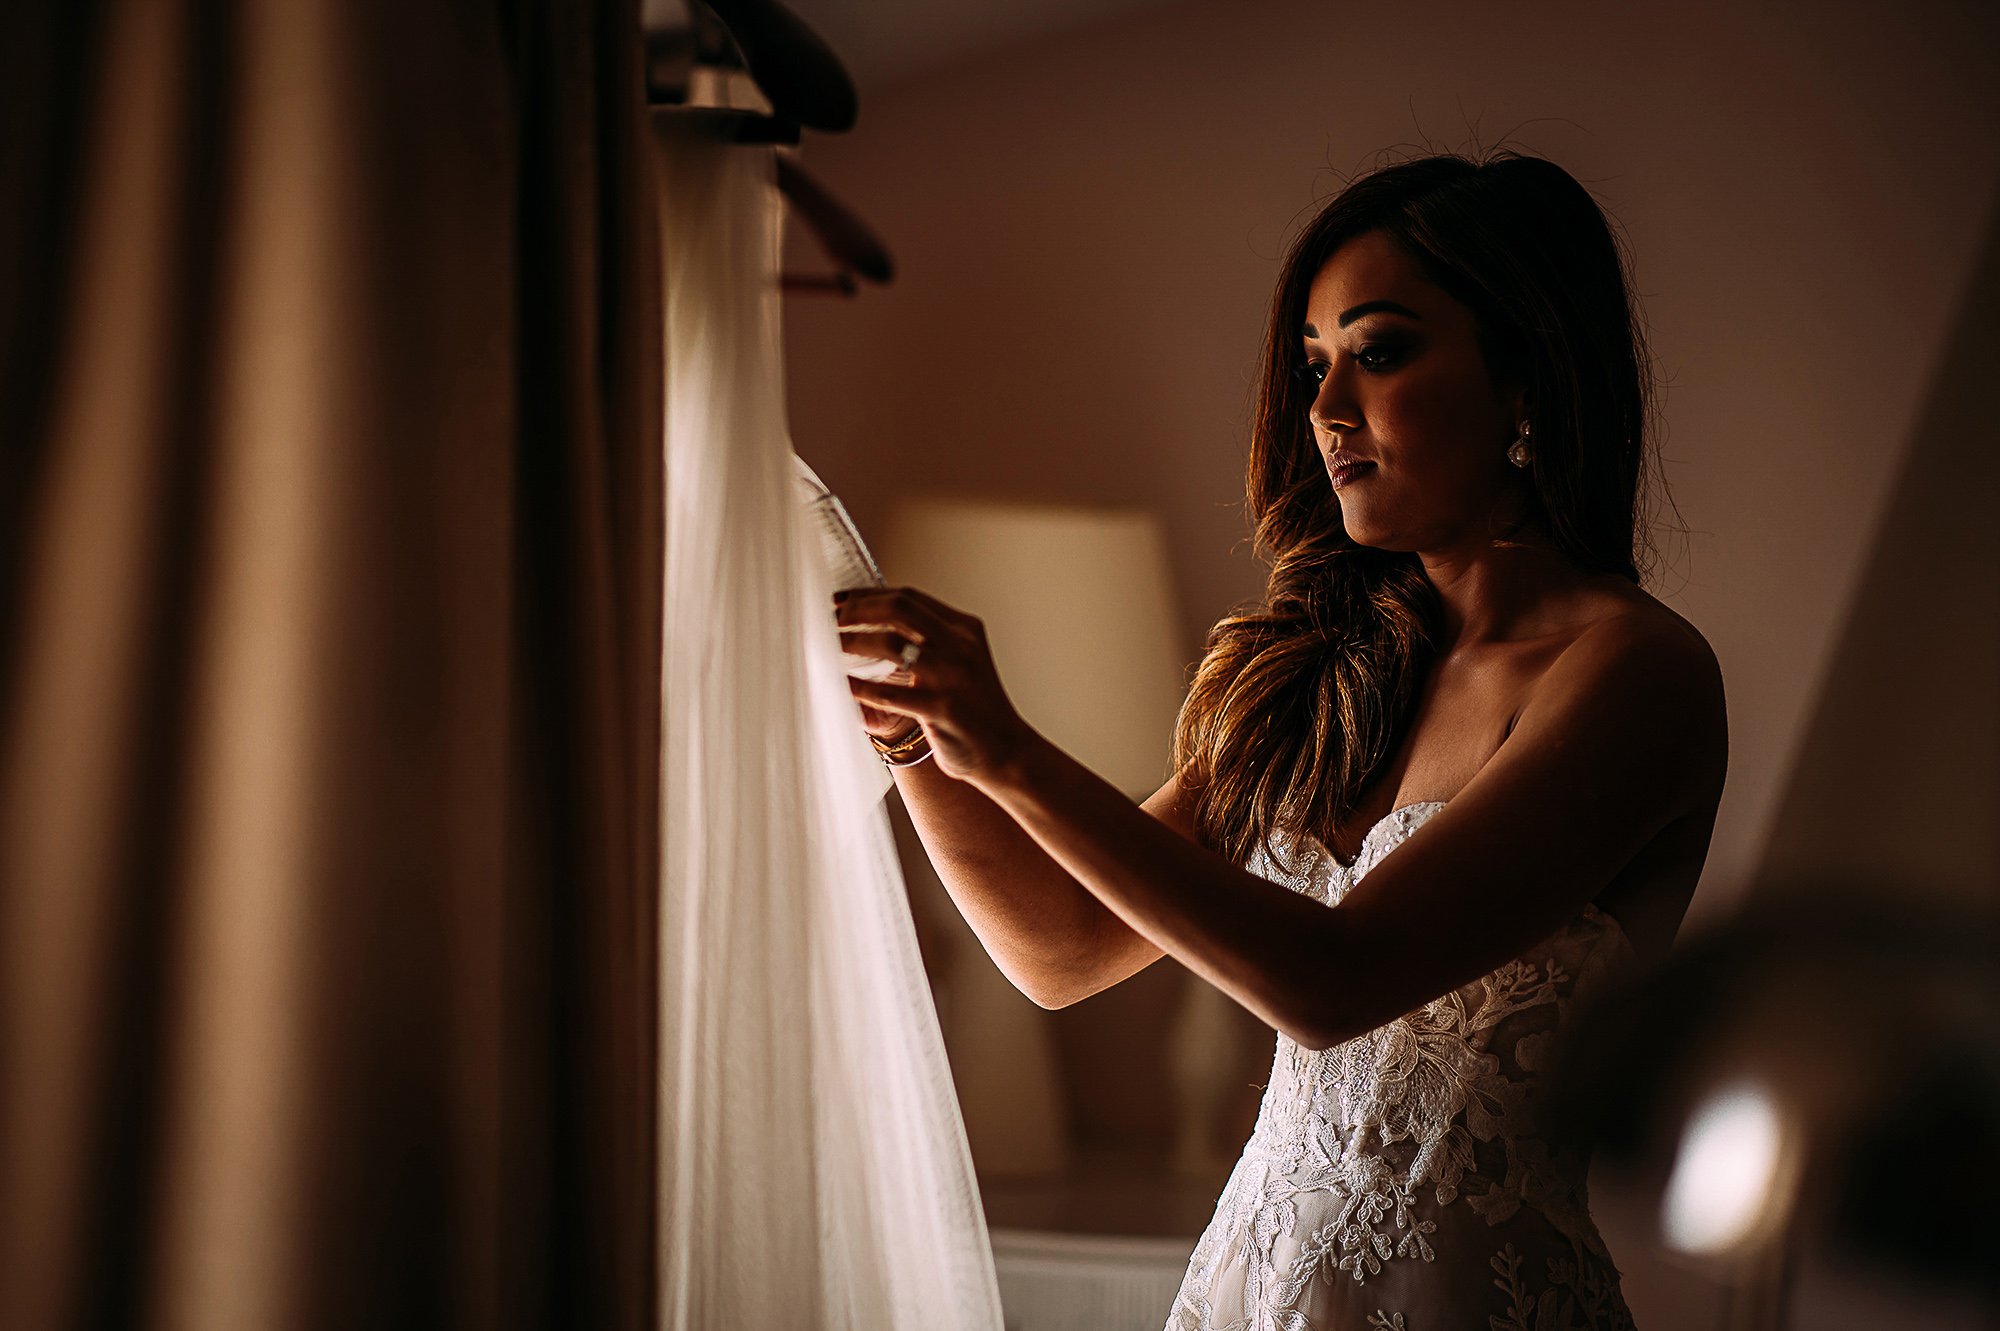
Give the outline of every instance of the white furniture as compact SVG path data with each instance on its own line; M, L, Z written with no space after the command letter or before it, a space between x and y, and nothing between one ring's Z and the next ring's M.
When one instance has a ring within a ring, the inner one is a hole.
M1125 1238L996 1228L991 1234L1006 1331L1161 1331L1192 1251L1194 1239Z

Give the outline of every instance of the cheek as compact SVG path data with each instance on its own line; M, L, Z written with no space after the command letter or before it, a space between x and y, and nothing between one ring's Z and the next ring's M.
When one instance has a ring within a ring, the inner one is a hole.
M1478 396L1454 376L1434 375L1403 380L1380 404L1374 420L1375 430L1386 449L1393 450L1399 464L1415 469L1451 468L1474 461L1481 440L1491 424Z

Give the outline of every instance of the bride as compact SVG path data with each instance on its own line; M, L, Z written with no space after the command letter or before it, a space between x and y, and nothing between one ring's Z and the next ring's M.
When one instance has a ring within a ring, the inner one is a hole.
M1009 705L977 619L910 587L848 593L835 606L848 650L901 663L897 676L851 686L947 890L1007 977L1043 1007L1070 1005L1169 955L1276 1030L1275 1064L1254 1131L1193 1254L1169 1327L1290 1331L1508 1331L1631 1326L1615 1265L1587 1211L1584 1153L1540 1122L1540 1073L1575 1005L1623 969L1668 949L1698 881L1723 784L1727 740L1720 669L1701 634L1639 586L1640 504L1652 387L1620 249L1590 193L1549 161L1505 153L1486 160L1422 157L1360 177L1327 204L1286 255L1267 328L1248 474L1248 502L1270 573L1265 603L1216 624L1176 728L1172 778L1139 808L1034 731Z

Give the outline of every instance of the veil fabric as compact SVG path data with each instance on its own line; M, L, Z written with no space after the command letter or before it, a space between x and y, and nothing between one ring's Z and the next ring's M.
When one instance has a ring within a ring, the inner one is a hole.
M780 208L772 149L711 141L666 116L655 119L665 311L665 523L661 954L661 1326L676 1331L725 1326L999 1330L1001 1323L992 1260L966 1142L882 799L888 780L858 725L832 620L830 581L797 498L793 456L784 422L779 313Z

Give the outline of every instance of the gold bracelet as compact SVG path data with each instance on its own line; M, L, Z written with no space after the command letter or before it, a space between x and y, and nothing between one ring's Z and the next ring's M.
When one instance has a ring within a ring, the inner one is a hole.
M916 733L904 740L878 746L878 751L892 766L910 766L931 755L929 742L919 726Z
M878 753L889 766L896 767L913 766L931 756L931 747L920 722L909 735L894 741L885 741L870 733L869 738Z

